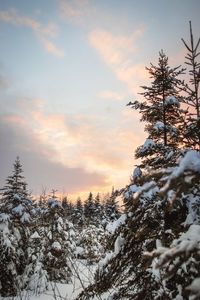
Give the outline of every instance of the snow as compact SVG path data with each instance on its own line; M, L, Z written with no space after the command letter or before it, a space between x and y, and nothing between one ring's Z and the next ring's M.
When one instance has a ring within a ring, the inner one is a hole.
M184 233L180 236L179 241L182 241L187 240L192 241L196 243L200 242L200 225L192 224L187 231L187 232Z
M123 224L125 224L127 217L127 215L126 214L122 214L121 217L113 222L107 224L106 229L109 233L114 234L119 227L120 226Z
M195 297L199 297L200 297L200 278L195 278L191 284L192 285L190 285L186 288L189 290L194 294L195 294ZM193 297L189 298L192 299L193 299ZM196 298L194 298L196 299L198 298Z
M160 254L157 267L160 265L162 265L171 258L176 257L179 255L190 255L194 249L200 249L200 225L192 224L186 232L181 234L179 238L174 240L170 248L166 248L161 245L161 244L157 242L157 249L149 253L150 252L145 252L146 255L150 255L151 256L155 254Z
M100 259L98 266L99 264L99 268L103 268L106 264L107 265L110 260L115 256L113 252L108 252L105 257L101 260Z
M10 216L9 215L5 213L1 213L0 216L0 222L6 222L10 220Z
M116 255L120 252L122 247L124 244L124 239L121 235L121 233L117 238L114 245L114 254Z
M79 246L77 246L75 251L74 252L75 257L78 257L84 254L84 250L85 251L83 247Z
M61 202L60 202L57 200L53 198L50 198L47 203L48 203L48 206L49 204L52 208L57 207L62 207Z
M40 296L38 293L34 294L30 291L26 291L21 293L19 297L12 297L12 300L19 300L23 299L34 300L53 300L57 299L74 300L83 289L83 287L86 288L89 284L93 282L94 278L93 278L97 265L87 265L85 261L83 260L74 260L73 262L72 260L73 268L72 267L73 274L73 278L71 283L65 284L50 282L48 290L43 293ZM107 294L105 294L105 298L101 299L104 300L109 299ZM98 297L94 297L93 300L95 300L99 299ZM5 300L10 300L10 298L2 298Z
M141 177L142 173L142 172L139 166L138 166L134 169L133 174L133 178L137 178Z
M146 140L143 146L142 147L143 151L148 150L155 146L155 144L153 140L151 139L146 139Z
M158 121L158 123L157 121L153 127L157 132L162 131L163 130L165 126L164 126L163 122Z
M138 191L134 194L133 198L136 199L138 199L140 195L144 192L146 192L145 195L145 197L153 197L151 196L159 191L159 188L157 186L155 181L150 181L152 182L147 182L142 186L138 189Z
M180 104L178 100L177 100L175 96L168 96L165 100L165 105L174 105L178 107L180 106Z
M20 219L22 223L28 222L29 223L30 222L30 218L31 218L29 213L24 212L24 213Z
M15 194L14 197L15 200L21 200L21 197L17 194Z
M127 190L124 194L124 197L127 199L129 199L130 195L131 197L133 193L137 192L140 188L140 186L138 186L134 184L135 185L131 185L128 190L128 192Z
M179 165L174 171L171 176L172 177L177 177L183 173L184 171L188 170L200 173L200 153L194 150L189 150L181 161Z
M169 177L167 182L166 183L160 190L161 193L164 193L169 187L171 183L171 181L177 178L182 175L185 171L190 171L198 173L200 173L200 153L194 150L191 150L186 153L186 154L182 159L180 162L178 167L174 168L173 172L172 173ZM188 177L186 177L186 182L188 179Z
M40 236L36 230L30 237L30 239L36 239L40 238Z
M24 209L23 205L21 204L19 204L19 205L13 208L12 211L13 213L17 215L22 216Z
M52 248L56 250L61 250L62 249L61 244L57 241L56 241L52 244Z

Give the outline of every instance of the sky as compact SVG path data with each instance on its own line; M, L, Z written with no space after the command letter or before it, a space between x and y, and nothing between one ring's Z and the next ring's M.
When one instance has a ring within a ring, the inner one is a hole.
M84 198L90 191L94 193L111 191L112 187L120 188L129 183L130 176L137 162L134 158L134 150L145 141L144 124L139 121L140 115L125 105L130 101L143 99L137 94L142 92L141 85L149 85L149 77L145 67L157 62L159 52L162 48L169 58L171 68L184 63L185 50L181 41L182 36L187 41L189 37L189 20L192 21L194 37L199 38L200 20L199 16L200 6L199 0L63 0L0 0L0 163L1 167L0 178L0 186L4 186L6 177L11 174L16 156L20 157L28 187L34 195L42 193L42 189L57 189L59 194L65 194L74 199L79 195Z

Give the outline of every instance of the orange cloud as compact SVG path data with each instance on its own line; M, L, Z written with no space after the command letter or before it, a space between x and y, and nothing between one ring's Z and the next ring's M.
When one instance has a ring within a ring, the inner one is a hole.
M126 62L127 58L127 54L133 53L137 50L134 43L135 39L138 34L138 32L131 34L133 35L127 36L116 36L105 30L100 29L96 29L90 33L89 40L92 46L96 48L104 60L108 65L114 65L123 64Z
M25 16L19 15L17 11L13 9L12 9L8 11L0 11L0 21L1 21L12 24L12 25L16 25L30 28L36 35L42 43L46 51L60 58L61 58L65 55L64 54L63 50L59 49L53 42L48 39L51 38L55 38L58 34L58 27L53 23L49 23L49 24L45 26L38 21L32 18Z
M130 92L136 94L137 94L139 90L138 88L141 84L145 84L148 80L148 75L145 68L142 64L134 63L134 55L136 55L138 51L137 45L137 39L143 35L144 31L144 27L141 27L128 36L120 35L117 36L105 30L99 29L92 31L89 35L89 41L91 45L95 48L104 61L112 70L116 77L127 85Z
M108 190L114 183L118 188L127 183L132 169L134 149L143 142L142 130L138 118L130 114L122 112L118 124L114 127L109 128L103 120L98 115L93 117L77 114L49 114L44 111L45 104L40 100L36 100L34 105L27 106L22 102L20 111L23 111L23 116L21 117L10 116L9 120L17 124L18 119L27 131L40 145L44 145L45 153L43 153L49 161L60 163L64 166L70 168L80 168L90 173L96 173L106 178L103 184L96 187L96 190Z

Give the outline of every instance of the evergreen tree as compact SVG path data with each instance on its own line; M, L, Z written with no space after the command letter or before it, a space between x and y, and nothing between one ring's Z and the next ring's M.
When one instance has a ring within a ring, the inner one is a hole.
M44 265L45 241L44 236L44 235L37 233L41 230L38 229L33 232L34 233L30 236L27 253L28 251L28 259L25 270L24 275L24 280L25 286L27 291L30 291L37 295L38 295L46 291L48 287L48 275Z
M75 247L73 240L73 225L64 218L64 214L61 202L57 201L55 197L48 200L48 209L45 214L46 226L45 225L46 240L44 260L44 265L48 275L49 280L55 282L68 283L71 279L71 269L70 267L73 248Z
M116 202L116 200L117 192L116 194L113 187L110 197L107 198L105 204L105 214L108 222L116 220L119 216L120 215L118 206Z
M98 192L94 200L94 211L95 223L97 224L101 224L102 220L104 216L104 209L102 204L101 203L100 199L100 195Z
M15 296L21 290L24 288L24 282L23 277L28 258L27 247L30 235L30 228L33 223L32 214L33 216L33 203L29 198L29 194L27 190L27 185L22 174L23 172L19 157L17 157L14 166L13 174L7 178L5 187L2 190L1 220L2 224L2 230L0 230L0 243L1 269L2 271L0 275L0 294L6 296Z
M185 91L187 96L185 97L184 101L190 108L190 112L187 119L187 123L185 132L184 137L184 141L187 147L190 147L200 149L200 95L199 91L200 83L200 63L199 59L200 51L199 53L200 37L195 45L192 29L191 20L189 24L190 26L190 42L187 44L183 38L182 40L188 52L186 56L186 64L189 68L190 81L189 84L185 84Z
M73 224L77 225L80 229L83 225L84 221L84 208L80 197L78 197L75 204L73 212Z
M93 194L90 192L88 197L84 204L84 215L86 223L93 223L94 221L94 203Z
M66 196L62 199L61 203L63 208L64 214L65 217L69 220L71 220L72 219L73 207L72 203L69 201L67 196Z
M2 190L1 188L2 201L5 203L9 202L15 198L26 199L28 198L27 184L24 180L24 176L22 174L23 172L19 157L17 157L13 166L14 166L13 174L7 177L6 182L6 184Z
M105 258L100 263L95 276L95 281L79 295L78 299L83 300L93 299L95 295L100 298L107 293L113 300L118 299L165 299L169 300L174 299L190 299L189 294L191 290L194 295L191 299L197 299L200 293L200 289L198 284L200 277L200 262L199 258L200 240L200 215L197 206L199 205L200 189L199 185L200 177L200 156L198 152L193 151L189 151L180 162L179 166L150 172L142 177L143 184L141 186L131 185L124 188L124 196L129 203L129 210L116 222L114 230L114 240L112 252L107 254Z
M145 90L141 94L146 100L142 102L137 101L128 103L133 109L139 110L139 112L142 116L140 120L146 122L145 131L148 131L148 137L144 144L136 149L136 158L142 158L142 167L155 165L160 166L167 162L172 161L172 150L176 149L181 140L183 123L184 123L186 111L180 110L180 102L183 98L179 95L183 87L183 82L178 78L185 70L179 67L170 68L168 62L168 58L162 50L159 54L158 66L151 64L150 68L146 68L149 73L152 80L151 86L141 86Z

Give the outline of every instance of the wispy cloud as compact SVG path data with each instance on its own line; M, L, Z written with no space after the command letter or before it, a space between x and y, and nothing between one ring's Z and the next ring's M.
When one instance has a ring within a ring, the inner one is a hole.
M101 92L98 94L98 98L99 97L103 99L106 99L116 101L120 101L125 98L126 95L123 93L118 93L114 91L109 90L105 90Z
M64 56L64 52L56 46L54 42L50 40L58 35L58 27L53 23L49 23L46 25L44 25L40 22L39 21L27 16L21 15L14 9L9 9L11 10L4 11L0 11L0 21L8 23L16 26L20 26L30 28L41 42L47 52L61 58Z
M105 63L110 67L117 78L118 79L123 82L126 83L131 93L137 94L138 90L138 86L147 81L148 75L143 65L139 63L134 63L134 57L139 51L137 44L139 38L143 36L144 32L144 27L136 29L131 35L119 35L117 36L111 32L103 29L97 29L90 32L89 37L89 41L92 47L94 47L102 58Z
M59 7L61 16L68 21L79 25L83 25L89 16L91 19L91 17L95 12L96 11L94 6L93 6L91 1L87 0L59 0Z
M63 58L65 55L64 51L56 46L54 43L47 39L43 37L40 37L40 39L44 47L47 52L56 56L60 58Z

